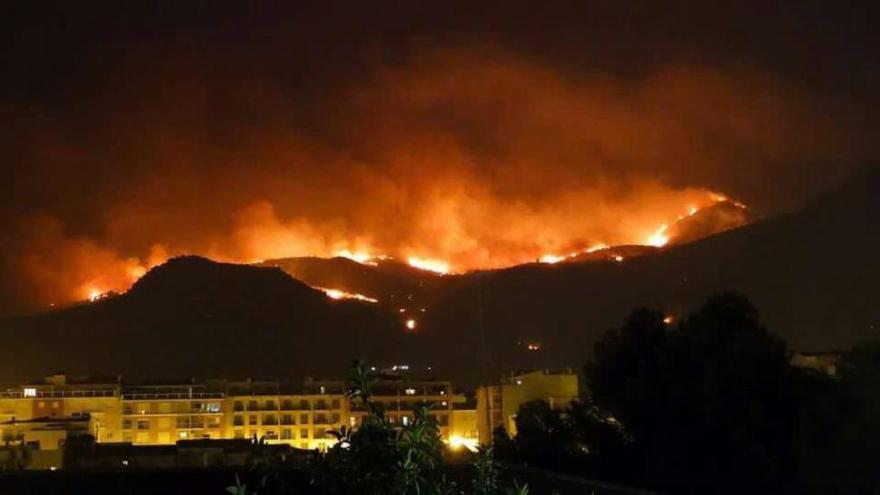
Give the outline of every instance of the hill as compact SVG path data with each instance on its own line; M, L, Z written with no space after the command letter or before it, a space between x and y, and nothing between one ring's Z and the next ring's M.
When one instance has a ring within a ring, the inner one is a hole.
M406 343L395 342L403 337L397 322L371 304L333 300L277 269L217 263L198 257L175 258L149 272L124 295L51 313L0 321L0 330L11 344L0 348L0 380L14 382L59 369L82 374L124 374L131 377L208 377L212 376L255 377L303 376L308 373L337 374L353 357L363 355L374 359L393 360Z
M876 255L880 250L880 173L875 169L797 211L685 244L659 249L629 246L622 262L602 252L552 265L532 263L501 270L440 276L388 260L371 267L346 259L296 258L266 262L262 267L222 264L192 257L174 259L148 273L125 295L57 312L0 322L10 344L0 349L0 379L7 381L62 368L72 372L117 373L138 376L302 376L306 374L338 374L352 356L365 356L380 363L401 362L430 365L444 375L466 384L493 379L499 372L532 367L580 367L601 335L639 304L659 308L678 318L714 292L731 289L748 295L756 304L766 325L799 350L844 349L859 339L880 334L880 264ZM333 301L284 272L282 268L313 285L362 293L379 299L379 304ZM404 332L403 323L410 318L416 322L416 332Z

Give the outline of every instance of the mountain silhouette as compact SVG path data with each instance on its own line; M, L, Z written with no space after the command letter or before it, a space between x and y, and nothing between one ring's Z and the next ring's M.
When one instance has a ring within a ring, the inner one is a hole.
M494 379L500 373L521 368L579 366L589 357L593 343L638 305L660 308L677 320L715 292L730 290L745 294L755 303L767 328L785 338L793 349L808 351L843 349L863 338L880 335L880 224L880 171L872 169L799 210L685 244L665 248L619 247L627 256L620 262L602 251L554 265L531 263L506 269L441 276L386 259L372 267L346 259L293 258L267 261L261 266L223 264L196 257L176 258L152 270L124 295L52 313L2 320L0 327L9 340L0 352L0 378L6 382L60 369L85 373L118 373L137 376L301 376L315 374L339 375L349 359L362 355L379 364L408 363L432 366L439 374L469 385ZM378 304L333 300L290 275L316 286L361 293L380 300ZM404 322L415 320L415 331L405 331Z

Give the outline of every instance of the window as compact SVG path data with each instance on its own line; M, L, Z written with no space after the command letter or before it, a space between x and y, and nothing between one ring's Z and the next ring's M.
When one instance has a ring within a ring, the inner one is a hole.
M304 428L300 430L300 438L303 439L308 439L309 437L309 430Z
M301 414L300 417L300 423L303 424L308 424L309 422L309 415L307 414Z
M236 426L243 426L244 423L243 418L241 415L235 415L233 419L233 425Z
M149 420L138 420L137 423L137 429L140 430L149 430L150 426L150 424Z
M282 424L289 425L293 424L293 416L289 414L286 414L282 416Z
M221 407L219 403L212 403L214 402L206 404L206 410L211 413L217 413L221 411Z
M332 408L335 409L339 409L340 405L340 400L338 399L333 399L332 402Z
M305 399L302 399L300 402L300 408L303 409L309 409L309 401Z
M323 399L319 399L321 400L318 400L315 406L316 409L327 409L326 401Z
M237 411L242 411L243 409L243 402L241 401L235 401L234 404L234 410Z
M277 424L276 418L273 414L268 414L263 417L263 424L266 425L273 425Z
M350 416L349 421L350 427L352 427L352 428L357 426L357 417L355 416Z
M26 397L36 397L37 393L37 392L36 388L28 387L23 389L23 396Z
M335 424L340 422L340 414L338 413L333 413L331 416L331 423L333 423Z
M132 426L132 423L130 419L124 419L122 424L122 428L125 430L130 430Z
M407 426L409 423L409 417L404 415L401 419L402 421L403 426Z
M248 409L251 410L257 410L258 408L257 401L253 400L248 402Z
M321 413L316 415L314 421L315 424L325 424L327 423L327 419L325 414Z
M243 439L244 437L244 433L242 430L238 430L234 432L234 438L237 439Z
M293 409L293 404L291 400L287 399L282 402L282 409L285 410L289 410Z
M270 440L274 440L278 438L276 432L273 430L267 430L265 433L265 438Z
M284 440L291 440L292 438L292 430L288 428L286 429L282 429L281 432L281 439Z
M326 429L324 428L316 428L314 438L317 439L321 439L326 437Z
M251 425L257 425L257 416L255 415L249 415L248 420L248 424Z
M268 400L266 403L266 409L271 410L277 409L276 408L276 404L274 400Z

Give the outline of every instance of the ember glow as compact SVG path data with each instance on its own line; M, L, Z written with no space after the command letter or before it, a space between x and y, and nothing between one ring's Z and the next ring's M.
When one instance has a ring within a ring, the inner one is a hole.
M451 271L448 263L444 261L432 259L428 259L416 257L409 257L407 261L409 265L415 268L440 274L447 274Z
M350 299L373 303L378 303L378 300L361 294L347 292L339 289L332 289L328 288L314 287L314 288L323 292L330 298L335 300Z

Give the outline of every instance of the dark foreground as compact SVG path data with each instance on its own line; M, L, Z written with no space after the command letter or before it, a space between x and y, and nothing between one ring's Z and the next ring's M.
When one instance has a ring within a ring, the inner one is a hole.
M227 494L226 488L234 484L237 474L244 480L247 473L226 469L206 469L139 470L130 470L110 472L75 472L69 471L0 473L0 494L7 495L85 494L90 495L162 495ZM642 495L650 492L617 487L587 480L528 469L513 468L506 471L506 476L516 480L520 485L528 483L530 494L549 494ZM297 495L322 493L309 485L307 476L301 470L289 470L281 473L289 492ZM471 476L470 467L450 466L450 476L464 485Z

